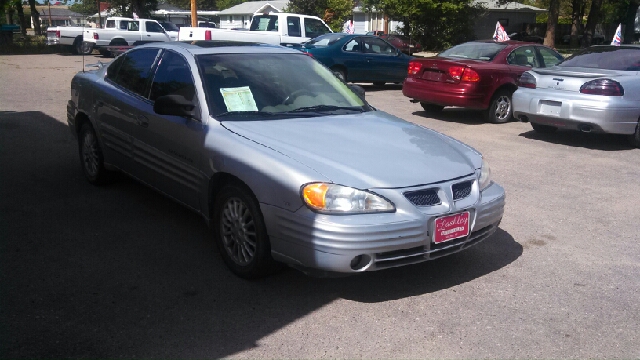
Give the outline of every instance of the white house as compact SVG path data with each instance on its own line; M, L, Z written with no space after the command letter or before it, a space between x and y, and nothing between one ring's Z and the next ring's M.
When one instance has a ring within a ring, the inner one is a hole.
M281 12L285 9L289 1L287 0L278 0L274 1L251 1L243 3L221 11L219 12L220 24L220 28L224 28L228 29L233 28L249 28L251 20L254 14L258 13Z

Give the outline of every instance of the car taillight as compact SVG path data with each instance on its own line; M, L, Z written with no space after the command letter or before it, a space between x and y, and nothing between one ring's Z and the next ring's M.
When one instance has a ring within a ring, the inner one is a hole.
M212 34L210 30L206 30L208 31L205 31L205 40L211 40L212 38Z
M418 62L414 61L410 61L409 64L408 69L408 73L409 75L413 75L417 74L420 70L421 68L421 64Z
M536 79L534 76L527 72L524 72L518 80L518 86L527 88L536 89L537 84Z
M60 31L58 31L60 30L56 31L55 36L56 34L56 38L60 39L61 35Z
M480 77L478 73L474 70L470 68L464 67L458 67L454 66L449 68L448 72L450 77L456 80L471 82L476 82L480 81Z
M580 93L597 95L610 96L624 96L624 90L620 83L610 79L597 79L588 82L582 85L580 89Z
M93 36L94 40L99 40L99 36L97 32L93 32Z
M309 56L313 58L314 57L313 54L310 53L306 51L303 51L304 54Z

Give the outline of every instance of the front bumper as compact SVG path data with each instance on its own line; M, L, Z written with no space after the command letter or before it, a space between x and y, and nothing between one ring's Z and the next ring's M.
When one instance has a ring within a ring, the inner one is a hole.
M417 207L409 202L401 193L408 189L377 189L375 192L393 201L397 208L396 213L337 216L315 214L305 207L294 213L275 207L263 204L261 206L269 234L273 258L298 268L343 273L353 273L378 270L431 260L460 251L478 243L487 238L496 231L504 213L505 195L503 188L494 183L480 193L475 182L475 189L469 197L455 202L443 201L442 204L430 207ZM437 244L432 239L435 226L435 219L444 215L457 213L468 210L470 214L470 232L468 236ZM450 182L435 185L443 189L450 188Z
M588 95L550 89L537 89L519 88L512 96L514 117L536 123L571 130L580 130L588 127L590 131L617 134L634 134L640 115L640 105L636 102L626 100L622 97L614 97L594 95Z

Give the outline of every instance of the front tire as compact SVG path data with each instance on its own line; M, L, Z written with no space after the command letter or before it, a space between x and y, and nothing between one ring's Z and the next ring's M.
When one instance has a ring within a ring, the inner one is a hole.
M512 116L512 96L513 92L509 90L504 89L498 91L493 97L489 108L487 112L487 120L493 123L505 123L511 120Z
M213 236L223 260L233 273L240 277L248 279L263 277L271 274L278 266L271 256L271 248L263 218L257 202L252 194L244 187L235 184L231 184L224 187L217 196L213 206L213 214L212 218Z
M547 125L543 125L535 123L531 123L533 130L539 133L553 133L557 131L557 127Z
M79 153L83 172L87 180L94 185L103 185L107 183L112 179L112 175L104 166L104 160L103 153L96 134L93 128L89 123L85 123L81 129L79 137Z

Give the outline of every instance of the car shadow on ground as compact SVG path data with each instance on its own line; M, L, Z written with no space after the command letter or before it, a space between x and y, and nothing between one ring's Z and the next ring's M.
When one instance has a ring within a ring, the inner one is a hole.
M373 303L438 292L492 273L515 261L524 250L508 233L500 230L491 238L463 252L430 262L343 278L317 279L289 269L262 280L248 281L237 278L228 271L211 239L208 227L201 217L143 185L124 176L104 188L90 185L82 175L76 142L65 124L41 112L0 112L0 165L7 176L0 177L0 274L3 290L0 294L0 358L61 358L135 358L222 358L256 347L259 340L340 299Z
M402 84L387 83L384 85L377 85L361 83L355 83L365 89L365 93L382 91L391 90L402 90Z
M590 133L585 133L576 131L560 130L554 133L539 133L531 129L530 131L519 134L519 136L532 140L542 141L555 144L585 148L594 150L611 151L631 150L635 149L631 144L627 136L614 134Z
M480 111L471 110L463 108L453 107L446 107L441 111L437 112L419 111L413 112L413 115L430 118L450 122L455 122L468 125L482 125L488 123L484 117L483 113Z

